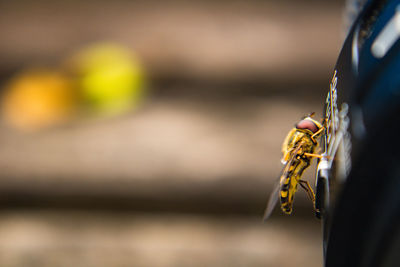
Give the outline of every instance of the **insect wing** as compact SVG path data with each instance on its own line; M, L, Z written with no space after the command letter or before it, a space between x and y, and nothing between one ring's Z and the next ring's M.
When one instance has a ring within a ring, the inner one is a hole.
M276 180L275 184L273 188L274 188L269 198L269 199L264 215L263 220L266 221L270 216L275 207L278 200L280 188L280 179L279 179L277 180Z
M273 210L274 209L279 198L279 194L281 186L282 180L282 178L286 178L289 174L290 167L293 163L294 159L297 154L303 143L300 143L294 150L291 154L290 158L285 165L283 169L282 174L279 179L275 182L274 188L270 196L264 215L263 220L266 221L270 216Z

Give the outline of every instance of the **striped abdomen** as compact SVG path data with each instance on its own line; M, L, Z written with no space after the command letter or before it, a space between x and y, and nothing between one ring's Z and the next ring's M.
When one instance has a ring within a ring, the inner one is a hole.
M297 191L297 187L302 175L304 171L310 164L310 159L306 158L307 157L303 157L298 159L297 158L292 161L283 174L280 181L280 195L281 207L282 211L288 214L292 213L292 208L294 197L295 192Z

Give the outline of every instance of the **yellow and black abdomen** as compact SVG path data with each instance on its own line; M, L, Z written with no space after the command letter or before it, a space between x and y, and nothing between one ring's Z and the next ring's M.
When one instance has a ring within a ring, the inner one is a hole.
M313 153L315 149L315 144L313 143L310 135L301 131L296 131L293 136L293 139L289 141L299 142L292 147L298 147L290 152L296 154L291 156L291 160L288 162L280 181L280 197L281 207L282 211L288 214L292 213L292 207L294 199L294 194L296 193L298 184L301 177L306 168L310 166L311 161L310 157L304 155L304 153Z
M288 175L284 175L281 179L280 198L281 204L281 208L285 213L290 214L292 211L292 207L294 199L294 194L296 193L298 184L301 177L304 171L310 164L310 159L299 159L293 164L289 167L289 171Z

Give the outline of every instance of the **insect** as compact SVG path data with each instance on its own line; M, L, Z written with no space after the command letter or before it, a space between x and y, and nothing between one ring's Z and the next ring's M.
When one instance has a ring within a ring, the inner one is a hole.
M274 208L279 197L282 211L287 214L291 214L294 197L294 195L299 184L306 192L313 203L315 210L315 195L310 185L307 181L301 179L304 171L310 166L313 157L322 158L322 156L314 153L319 144L318 140L323 135L325 128L321 123L313 119L312 117L315 113L312 113L298 122L292 130L288 134L283 143L282 147L283 157L281 161L284 165L282 174L271 194L264 216L264 220L268 219Z

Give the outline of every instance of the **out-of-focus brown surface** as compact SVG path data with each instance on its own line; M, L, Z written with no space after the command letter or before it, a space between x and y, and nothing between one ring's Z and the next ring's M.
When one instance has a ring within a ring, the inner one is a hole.
M296 219L301 229L296 228L291 221L280 222L273 219L267 226L260 224L259 218L237 218L233 217L217 218L210 218L199 216L166 215L120 214L95 214L69 213L57 214L45 212L13 212L0 215L0 254L2 266L147 266L249 266L321 266L320 248L318 224Z
M1 3L0 34L5 41L0 43L0 77L3 83L17 70L28 64L55 64L59 57L86 43L101 40L113 40L134 49L145 65L150 81L151 90L147 101L135 111L112 119L80 120L46 131L30 134L19 133L3 124L0 128L0 266L322 266L322 249L319 221L313 217L311 205L303 192L297 193L293 216L284 216L277 212L266 225L260 221L272 185L279 175L281 142L292 125L305 114L314 111L320 116L331 70L340 46L341 8L340 3L256 1L153 1L147 2L114 1L59 1L19 2L6 1ZM311 168L305 176L311 180L314 174Z
M147 206L159 209L176 209L186 211L218 212L255 213L261 214L271 187L279 175L281 169L280 156L281 140L293 125L282 125L283 121L296 121L300 115L317 107L316 103L305 104L294 100L273 97L264 99L253 98L239 101L225 101L195 103L195 100L171 99L154 100L138 113L108 121L96 121L82 125L78 124L63 128L28 136L19 134L4 128L1 135L0 167L2 171L2 191L9 191L15 193L13 200L22 205L33 205L29 196L50 199L50 203L41 204L51 206L64 205L67 197L71 197L75 207L82 205L77 199L93 202L93 198L109 207L110 197L119 205L140 208ZM298 194L299 205L305 198L305 194ZM9 196L3 194L0 199L10 200ZM213 202L221 203L216 208ZM303 204L310 208L309 202Z
M340 3L322 3L318 1L202 1L112 1L56 1L41 0L35 1L1 1L0 33L5 41L0 43L1 57L0 68L10 69L31 62L53 62L60 54L70 52L78 46L98 40L111 40L125 44L138 52L152 76L166 78L179 76L207 80L213 79L225 81L255 78L276 80L282 83L282 78L289 74L288 79L307 80L309 75L320 81L325 79L317 76L328 76L340 47L341 7Z

